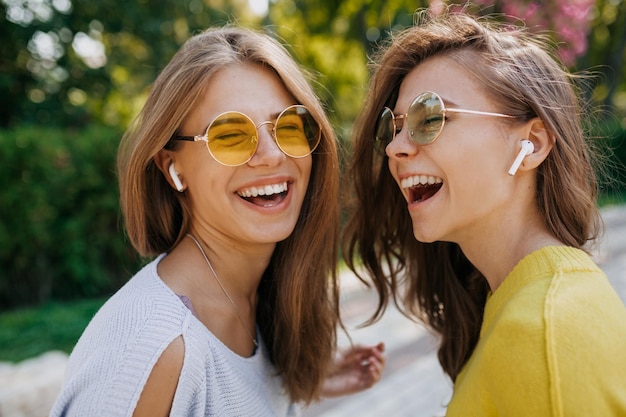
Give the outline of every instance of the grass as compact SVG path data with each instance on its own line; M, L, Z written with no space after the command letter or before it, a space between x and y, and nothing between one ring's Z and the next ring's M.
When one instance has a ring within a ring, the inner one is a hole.
M94 299L63 303L51 303L35 308L27 308L6 312L0 314L0 361L16 362L36 356L50 350L60 350L69 353L90 320L106 299Z
M598 200L598 206L603 207L614 205L621 205L626 204L626 191L615 191L610 193L605 193L600 196Z

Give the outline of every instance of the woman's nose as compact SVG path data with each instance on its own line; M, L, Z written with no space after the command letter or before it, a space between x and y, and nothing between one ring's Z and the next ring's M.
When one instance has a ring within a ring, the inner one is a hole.
M410 139L406 125L400 131L396 133L393 139L387 146L384 150L389 158L401 158L411 156L418 152L419 146Z
M274 137L274 132L272 122L263 122L257 128L257 133L258 141L257 148L255 153L249 162L250 165L276 165L286 158L286 156L279 147Z

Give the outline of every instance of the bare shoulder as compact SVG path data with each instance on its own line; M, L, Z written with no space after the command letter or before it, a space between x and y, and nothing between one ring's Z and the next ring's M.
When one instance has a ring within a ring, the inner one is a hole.
M185 349L182 336L179 336L171 342L169 346L165 349L153 368L140 397L132 417L139 417L148 416L152 417L165 416L169 416L180 374L182 369Z

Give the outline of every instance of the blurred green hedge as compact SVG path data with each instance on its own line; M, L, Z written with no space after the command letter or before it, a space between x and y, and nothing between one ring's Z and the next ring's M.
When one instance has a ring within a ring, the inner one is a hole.
M597 152L600 156L600 166L598 166L600 186L600 202L609 203L618 203L622 204L626 202L626 124L626 119L623 121L615 118L598 123L592 130L591 136L596 138L595 143Z
M51 128L31 127L0 131L0 311L18 306L35 305L54 298L59 300L108 295L122 285L139 266L140 260L124 236L122 219L119 210L115 158L121 132L107 127L91 126L83 130L67 130Z

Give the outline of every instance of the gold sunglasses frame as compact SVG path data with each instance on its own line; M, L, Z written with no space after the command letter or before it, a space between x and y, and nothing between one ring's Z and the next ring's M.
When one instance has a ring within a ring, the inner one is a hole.
M293 158L303 158L308 156L313 153L321 141L322 131L320 124L314 119L313 115L306 106L295 104L287 107L282 111L278 115L273 121L265 121L255 125L253 120L245 114L237 111L229 111L221 113L214 118L209 124L204 134L191 136L179 135L173 135L169 140L176 140L197 142L201 141L205 142L208 151L215 161L225 166L238 166L243 165L250 161L256 152L258 145L258 131L263 125L272 124L272 138L280 150L286 155ZM208 139L210 129L217 120L227 114L234 114L241 116L253 125L257 134L252 139L254 143L254 148L249 157L243 162L235 164L226 163L217 158L211 150ZM307 154L301 155L293 155L285 151L281 145L276 133L276 126L278 121L284 114L293 109L303 109L308 113L315 123L318 129L317 139L314 145L310 146L310 150Z
M397 115L397 117L390 108L385 106L378 116L379 124L383 115L386 111L391 115L392 131L392 138L388 141L380 152L384 153L384 149L396 138L397 125L396 120L406 120L408 126L408 117L411 110L416 103L425 103L433 98L424 99L424 96L434 97L440 103L442 120L441 118L441 126L433 139L425 143L415 140L413 131L409 131L409 137L414 144L421 146L423 146L431 144L435 142L441 134L445 125L446 117L446 112L455 113L459 113L508 118L518 118L515 116L499 113L481 111L455 108L447 108L443 99L436 93L431 91L427 91L419 94L411 103L408 113ZM375 144L375 149L379 149ZM377 127L375 131L379 131ZM377 135L374 139L378 139Z

